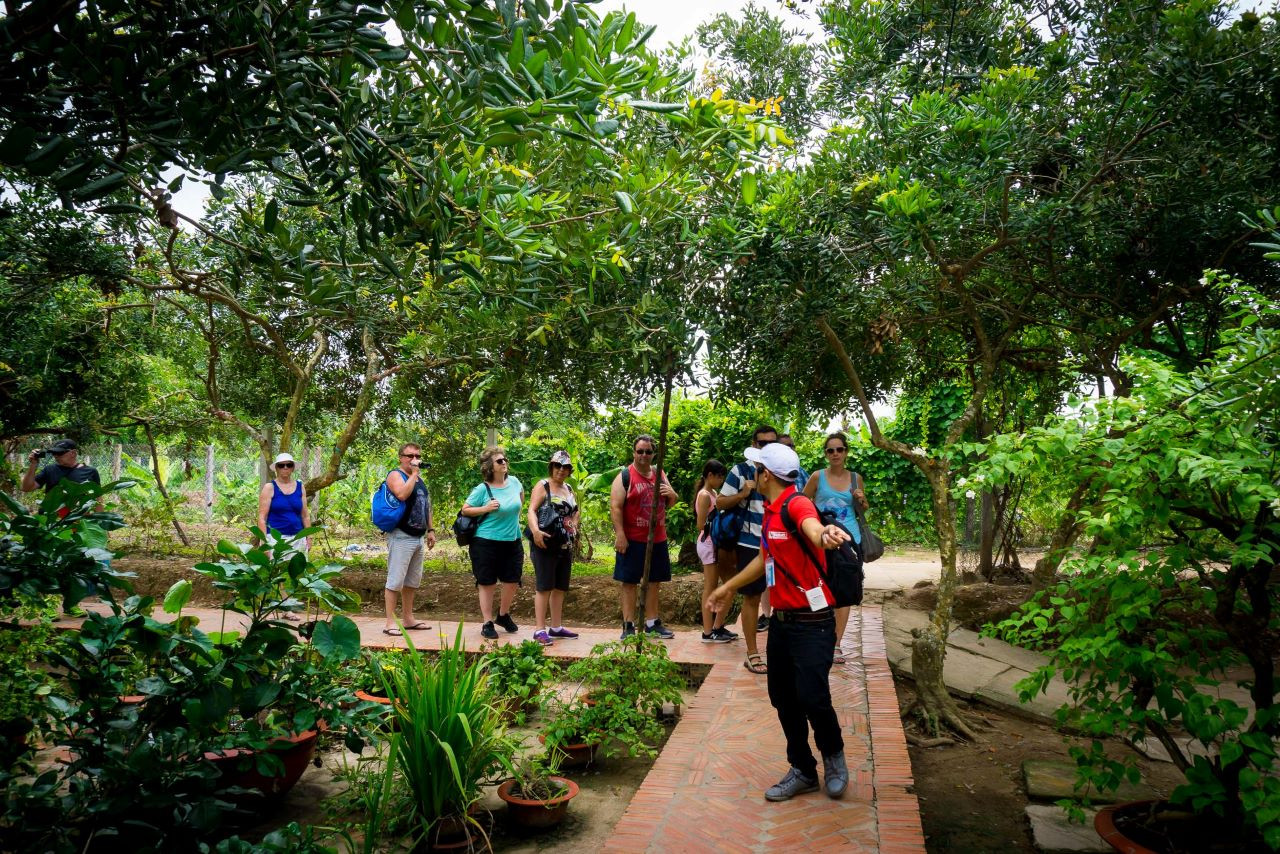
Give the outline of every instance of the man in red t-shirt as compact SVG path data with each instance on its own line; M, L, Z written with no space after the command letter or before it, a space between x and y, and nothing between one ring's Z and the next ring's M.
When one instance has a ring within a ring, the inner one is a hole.
M766 800L781 801L818 789L817 763L809 746L809 726L813 727L814 739L823 756L825 793L839 799L847 789L848 775L839 723L832 703L828 679L835 645L834 599L813 561L825 566L825 549L837 547L850 536L837 525L823 525L811 500L796 492L794 483L801 467L795 451L780 443L745 450L746 459L758 464L756 487L765 497L760 555L735 576L714 591L707 602L715 610L728 607L736 590L764 575L773 607L767 644L768 692L786 737L789 770L782 780L765 791ZM798 539L791 536L781 516L784 505L795 529L808 540L808 554Z
M667 510L678 498L664 472L659 483L657 469L653 466L656 444L653 437L643 433L633 441L633 463L616 476L611 486L610 513L615 533L615 559L614 580L621 582L622 640L634 634L638 591L642 578L651 521L653 525L653 544L644 610L645 618L643 630L665 640L675 637L658 616L660 584L672 580L665 523ZM655 489L657 494L655 519Z

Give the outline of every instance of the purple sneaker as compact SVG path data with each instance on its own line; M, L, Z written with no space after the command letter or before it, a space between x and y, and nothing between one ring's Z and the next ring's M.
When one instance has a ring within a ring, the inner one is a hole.
M534 631L533 638L534 640L543 645L551 645L553 641L546 630Z
M578 638L579 634L561 626L560 628L552 628L549 632L550 637L555 638L571 639Z

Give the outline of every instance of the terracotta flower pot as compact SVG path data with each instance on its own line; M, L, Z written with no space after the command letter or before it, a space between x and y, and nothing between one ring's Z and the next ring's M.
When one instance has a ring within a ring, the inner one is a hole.
M425 842L425 851L476 851L476 838L484 839L490 836L493 824L492 814L474 803L467 811L468 816L480 825L479 829L470 821L459 815L444 816L432 826Z
M372 694L362 690L357 690L353 693L357 699L380 704L390 706L392 701L389 697Z
M1160 800L1144 800L1105 806L1095 816L1094 827L1101 838L1115 850L1124 854L1167 854L1171 851L1186 852L1227 852L1265 850L1261 837L1242 838L1231 836L1220 820L1211 814L1198 814Z
M276 739L268 749L280 759L284 767L281 775L269 777L260 774L250 760L256 751L248 748L235 748L222 751L209 751L204 753L204 758L219 769L225 785L257 790L267 797L277 797L286 793L295 785L304 773L314 754L318 734L316 730L308 730L302 733Z
M1119 809L1140 804L1144 805L1156 802L1148 801L1112 805L1104 807L1096 814L1094 822L1095 831L1099 834L1103 841L1122 854L1156 854L1158 853L1127 838L1122 831L1117 828L1115 822L1115 813Z
M598 744L579 743L559 744L557 747L564 755L559 767L566 768L578 768L587 766L594 760ZM546 744L546 735L539 735L539 742Z
M563 819L567 811L569 801L579 793L579 786L570 779L554 776L549 779L561 785L564 789L562 794L554 798L544 800L523 798L512 794L517 782L516 780L508 780L501 784L497 791L498 797L506 803L509 818L517 826L530 829L543 829L558 825Z

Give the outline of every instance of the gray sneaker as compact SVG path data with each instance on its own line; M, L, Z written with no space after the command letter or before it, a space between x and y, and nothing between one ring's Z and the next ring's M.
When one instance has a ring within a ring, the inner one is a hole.
M819 789L817 780L806 776L792 766L781 781L765 791L765 798L770 801L786 801L797 795L813 792Z
M829 797L835 799L841 798L845 792L848 784L848 772L844 754L843 752L823 757L824 771L824 790Z

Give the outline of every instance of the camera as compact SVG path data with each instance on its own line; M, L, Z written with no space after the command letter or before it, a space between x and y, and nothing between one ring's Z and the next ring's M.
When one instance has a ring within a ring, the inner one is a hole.
M36 449L31 452L31 456L36 459L51 458L55 453L50 449Z

